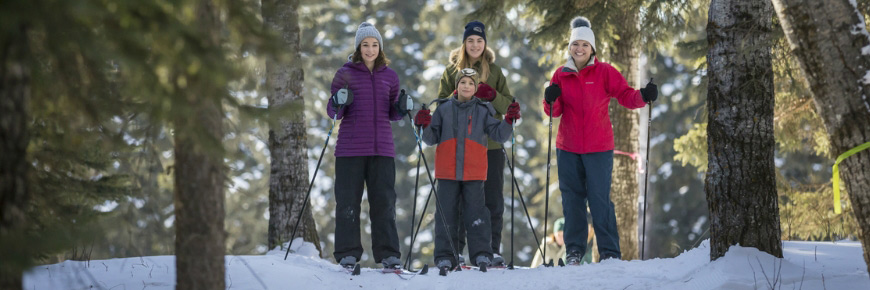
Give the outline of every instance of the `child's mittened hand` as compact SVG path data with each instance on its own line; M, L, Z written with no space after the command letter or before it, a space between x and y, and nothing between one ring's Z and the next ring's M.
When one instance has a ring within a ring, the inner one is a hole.
M514 103L510 104L505 115L505 119L509 124L513 124L516 120L521 118L520 109L520 105L516 102L512 102Z
M428 127L431 122L431 119L430 110L426 109L422 109L417 112L417 113L414 119L415 120L414 122L416 126L425 128Z
M477 91L474 96L482 100L489 102L493 101L496 95L496 91L490 86L484 83L480 83Z

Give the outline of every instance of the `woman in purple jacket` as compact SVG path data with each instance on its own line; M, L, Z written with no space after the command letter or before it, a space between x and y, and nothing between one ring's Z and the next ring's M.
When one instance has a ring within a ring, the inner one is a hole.
M360 206L365 185L367 189L370 208L372 247L373 257L387 268L399 268L401 263L395 216L396 192L394 188L395 180L394 147L390 121L402 120L402 116L394 105L398 100L399 85L398 74L388 67L389 61L384 54L382 38L378 30L369 23L363 22L356 31L355 52L335 75L331 88L332 96L327 107L328 116L342 120L338 134L335 152L335 196L336 202L335 223L335 246L334 257L342 266L353 267L361 258L363 250L360 240Z

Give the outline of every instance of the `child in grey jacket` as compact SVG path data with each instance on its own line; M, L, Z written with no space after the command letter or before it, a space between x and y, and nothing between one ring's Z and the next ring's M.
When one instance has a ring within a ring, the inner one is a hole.
M457 217L460 198L463 202L463 222L468 232L468 249L473 265L484 267L489 265L492 257L489 210L485 208L483 186L487 176L487 136L497 142L505 142L511 137L512 125L520 116L518 103L514 102L510 105L503 121L494 118L495 111L490 103L479 100L473 96L478 87L477 73L474 69L466 68L457 73L457 91L454 97L436 100L439 105L432 117L427 109L418 112L415 123L425 128L423 132L423 141L429 145L437 145L435 167L435 174L438 181L438 206L435 211L443 211L444 221L440 218L436 219L435 262L438 267L451 269L457 264L448 237L456 237L458 225ZM439 218L442 213L435 213Z

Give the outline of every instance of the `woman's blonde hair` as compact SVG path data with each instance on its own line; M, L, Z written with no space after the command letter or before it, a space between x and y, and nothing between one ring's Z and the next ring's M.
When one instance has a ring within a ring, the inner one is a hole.
M479 72L479 82L486 82L490 73L490 63L494 62L494 53L486 46L481 56L481 66ZM471 58L467 53L465 41L463 41L461 47L451 53L451 55L455 55L455 62L457 71L466 68L473 68L473 63L471 63Z

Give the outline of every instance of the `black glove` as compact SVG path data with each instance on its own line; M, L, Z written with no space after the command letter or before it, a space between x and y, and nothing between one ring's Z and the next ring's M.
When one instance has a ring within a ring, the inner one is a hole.
M550 86L545 89L545 99L548 104L553 104L561 94L561 88L556 84L551 84Z
M642 96L643 101L647 103L651 103L656 101L658 96L658 94L657 85L653 83L652 78L648 84L647 84L645 88L640 89L640 92Z
M345 107L350 105L353 101L353 94L351 90L345 87L345 88L340 89L334 94L333 94L331 98L332 102L332 106L337 109L341 107Z
M409 112L413 110L413 101L410 96L406 94L403 88L400 92L399 97L396 103L394 103L394 106L399 113L399 114L403 116L408 114Z

